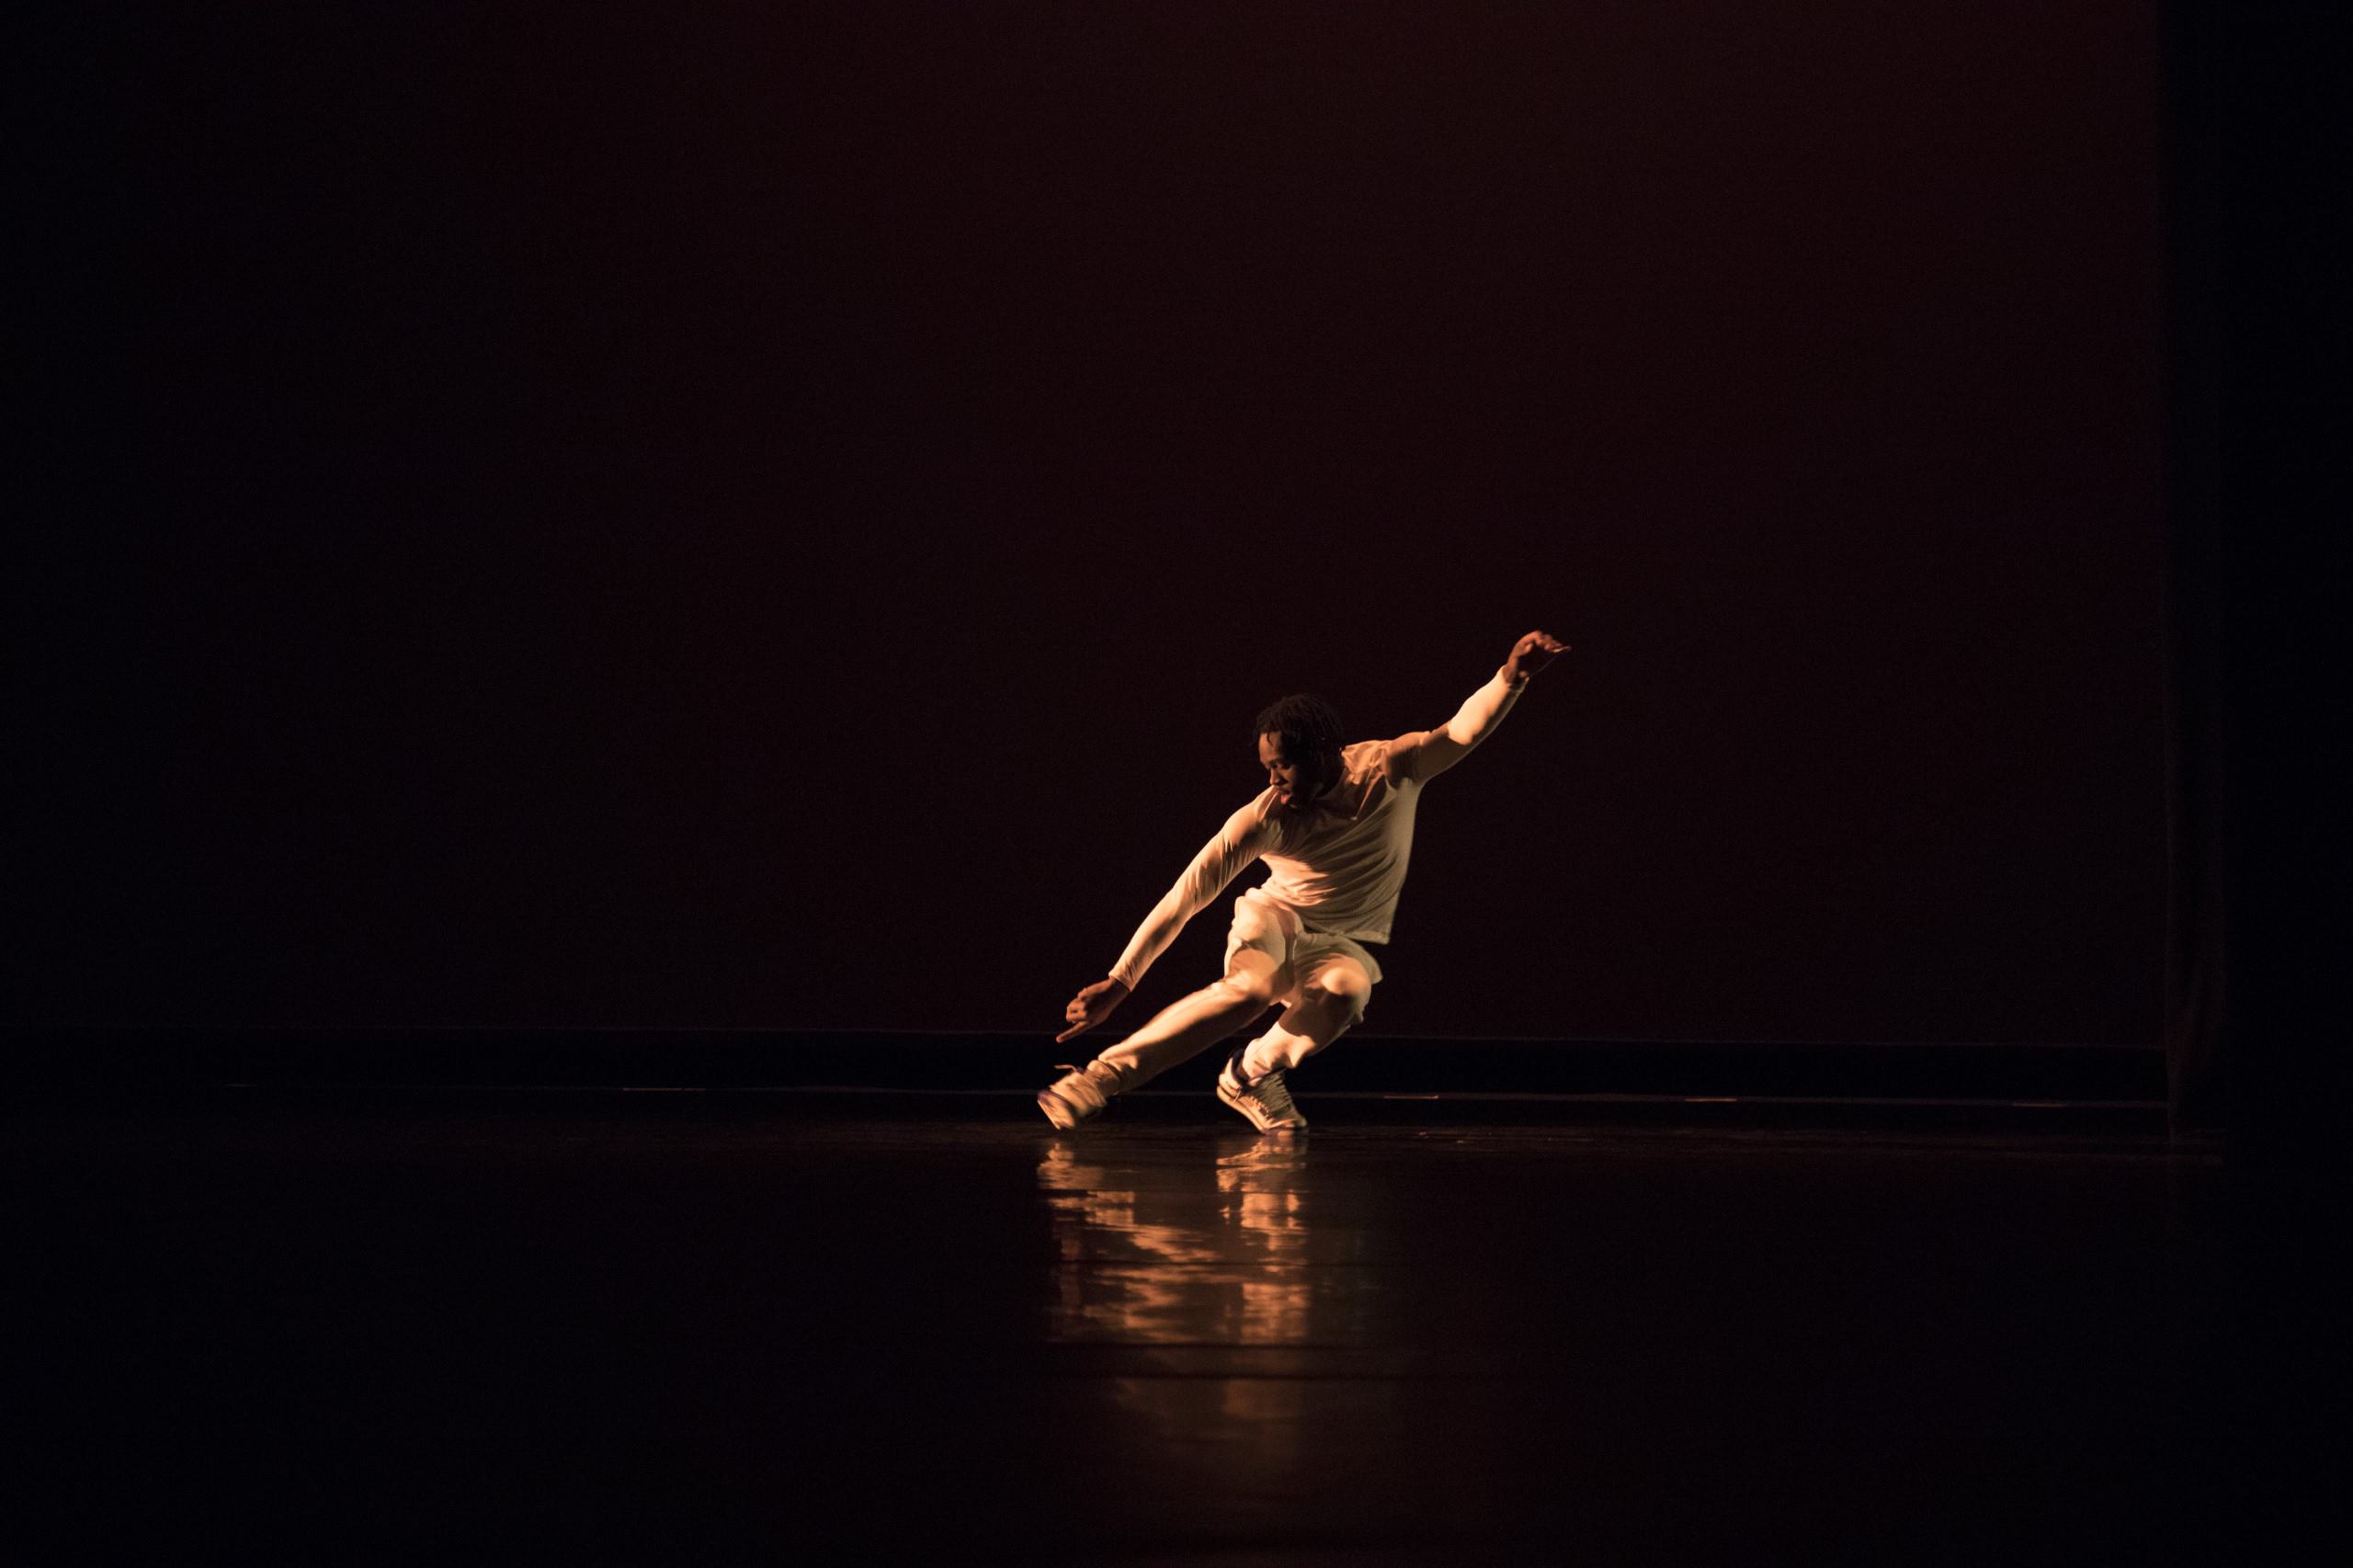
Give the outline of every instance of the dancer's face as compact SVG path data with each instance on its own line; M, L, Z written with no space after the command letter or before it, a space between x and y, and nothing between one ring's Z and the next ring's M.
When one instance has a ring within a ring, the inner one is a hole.
M1326 770L1314 756L1293 757L1286 754L1279 733L1263 733L1258 739L1259 762L1267 769L1269 784L1279 791L1280 803L1287 806L1306 804L1319 795L1331 780L1324 777Z

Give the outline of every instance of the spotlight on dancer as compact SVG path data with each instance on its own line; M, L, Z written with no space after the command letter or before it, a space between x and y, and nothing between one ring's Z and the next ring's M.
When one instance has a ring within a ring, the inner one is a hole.
M1255 860L1265 859L1270 875L1236 897L1221 979L1167 1006L1135 1032L1038 1093L1039 1106L1057 1129L1071 1130L1103 1111L1109 1099L1202 1052L1279 1005L1279 1021L1229 1054L1215 1078L1216 1097L1264 1132L1292 1132L1307 1126L1286 1088L1286 1075L1360 1020L1383 971L1367 945L1387 942L1405 875L1420 789L1492 735L1535 675L1568 646L1540 630L1520 638L1495 676L1439 728L1344 745L1340 718L1328 703L1309 694L1286 697L1263 710L1254 728L1267 787L1228 818L1139 927L1108 977L1085 987L1066 1005L1061 1044L1108 1020L1184 926Z

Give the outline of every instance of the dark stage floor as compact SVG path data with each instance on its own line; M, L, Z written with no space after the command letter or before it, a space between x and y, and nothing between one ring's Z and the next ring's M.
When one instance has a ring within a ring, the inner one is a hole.
M1202 1096L1061 1137L1017 1096L186 1090L140 1104L55 1101L9 1111L13 1415L38 1458L17 1471L13 1561L770 1560L809 1551L1175 1563L1501 1562L2302 1562L2234 1496L2259 1411L2242 1391L2229 1200L2219 1158L2142 1134L1593 1125L1558 1109L1464 1124L1439 1100L1375 1125L1326 1104L1304 1139L1260 1140Z

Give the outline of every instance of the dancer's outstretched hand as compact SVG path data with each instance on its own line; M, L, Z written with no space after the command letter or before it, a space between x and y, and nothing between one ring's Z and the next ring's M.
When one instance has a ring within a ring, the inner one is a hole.
M1073 1026L1055 1037L1057 1044L1085 1032L1104 1021L1130 994L1129 987L1115 979L1105 979L1082 989L1065 1007L1065 1017Z
M1569 645L1546 632L1537 630L1527 634L1517 642L1507 663L1515 676L1531 675L1543 669L1553 658L1568 650Z

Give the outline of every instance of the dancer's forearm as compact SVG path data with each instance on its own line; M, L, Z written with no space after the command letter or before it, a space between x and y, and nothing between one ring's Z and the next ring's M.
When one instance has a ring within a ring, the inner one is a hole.
M1131 992L1148 969L1174 940L1195 912L1184 896L1185 884L1181 880L1159 903L1134 933L1118 961L1111 967L1108 976Z
M1467 750L1475 746L1498 727L1528 684L1529 677L1521 672L1514 681L1514 667L1508 663L1465 700L1455 715L1441 727L1444 737Z

